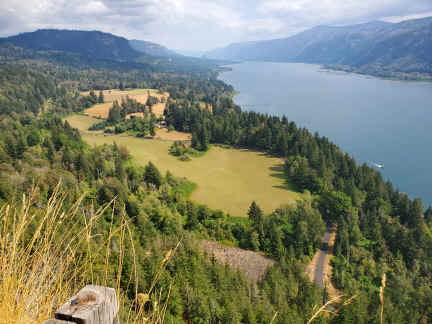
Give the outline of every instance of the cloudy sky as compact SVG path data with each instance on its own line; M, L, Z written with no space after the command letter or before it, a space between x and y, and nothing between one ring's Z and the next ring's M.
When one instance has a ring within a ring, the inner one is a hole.
M0 0L0 37L43 28L79 29L86 30L100 30L129 38L153 41L175 49L206 50L227 45L232 42L277 38L292 35L300 31L319 25L341 25L361 23L373 20L400 21L405 19L432 16L432 0L250 0Z

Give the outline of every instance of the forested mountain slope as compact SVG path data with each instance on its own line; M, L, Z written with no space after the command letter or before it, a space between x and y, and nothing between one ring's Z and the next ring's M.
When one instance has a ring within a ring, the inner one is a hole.
M175 52L161 45L151 42L140 40L130 40L129 42L131 46L131 47L140 52L142 52L152 56L164 57L176 55L180 55Z
M142 54L133 49L129 44L127 39L110 34L96 31L61 30L49 29L45 29L0 39L0 43L11 43L19 47L39 51L64 51L79 54L85 57L90 57L98 59L121 60L133 60L137 58Z
M64 66L72 66L79 69L103 68L127 71L136 70L149 73L158 72L166 72L182 74L208 74L217 68L221 61L188 57L177 54L157 44L141 41L130 41L122 37L98 31L60 30L48 29L30 32L4 38L0 38L0 63L11 62L36 66L47 65L54 63Z
M287 38L264 41L232 44L224 48L207 53L207 57L223 59L292 62L346 65L354 68L373 71L373 69L407 72L432 73L432 58L429 54L432 50L432 18L423 18L425 19L409 20L398 23L374 22L357 25L339 27L319 26Z

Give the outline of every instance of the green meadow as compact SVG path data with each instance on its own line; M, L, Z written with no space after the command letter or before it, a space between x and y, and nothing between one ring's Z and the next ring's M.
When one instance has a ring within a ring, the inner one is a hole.
M105 136L100 134L94 135L87 131L88 127L95 122L94 118L81 115L75 115L66 118L72 126L87 132L82 134L85 141L91 145L98 145L116 143L127 147L136 162L143 165L151 161L164 173L169 170L176 176L185 177L197 184L197 188L190 197L195 201L205 204L214 209L221 209L235 216L246 216L249 205L254 199L267 214L282 204L291 204L305 196L293 191L285 182L283 175L282 160L259 152L213 146L204 156L184 162L167 153L172 142L137 138L118 135Z

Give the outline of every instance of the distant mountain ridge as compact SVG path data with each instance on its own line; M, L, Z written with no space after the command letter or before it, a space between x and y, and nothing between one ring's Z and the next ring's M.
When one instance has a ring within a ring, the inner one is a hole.
M175 52L159 44L147 41L139 40L129 40L129 43L133 49L140 52L145 53L152 56L161 57L167 57L175 55L180 55Z
M132 61L143 54L135 50L130 46L129 41L125 38L98 31L59 30L53 29L42 29L34 32L23 33L18 35L0 39L0 44L10 43L16 46L37 51L61 51L73 53L96 59L124 61Z
M126 69L142 69L150 71L181 73L210 73L220 65L228 63L215 60L184 56L176 53L163 46L151 42L135 40L131 41L123 37L99 31L62 30L52 29L43 29L32 32L24 33L8 37L0 38L0 63L8 61L23 62L35 61L46 62L54 61L60 64L66 64L78 67L104 67Z
M432 17L412 20L395 23L376 21L364 24L339 27L319 26L287 38L263 41L230 44L226 47L209 52L205 56L209 58L233 60L247 60L285 62L296 62L350 66L356 69L370 70L374 69L407 72L432 73Z

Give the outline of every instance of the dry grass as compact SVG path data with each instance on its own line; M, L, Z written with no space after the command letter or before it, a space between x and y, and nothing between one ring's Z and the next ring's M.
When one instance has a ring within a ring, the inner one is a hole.
M88 131L88 130L92 125L101 121L100 119L95 118L88 116L76 114L75 114L68 117L67 120L71 127L79 129L82 132L88 132L94 134L103 134L103 131Z
M68 211L62 212L64 196L59 195L59 185L44 208L34 208L33 194L28 198L24 196L20 204L0 207L0 324L31 323L40 323L53 316L54 311L87 284L93 284L106 286L109 279L114 280L120 307L127 323L143 323L145 317L147 323L163 323L167 305L168 298L162 299L161 291L154 291L154 285L175 251L170 251L163 261L148 295L154 294L157 302L145 312L137 313L135 308L125 306L125 299L120 290L120 281L122 277L122 268L124 253L124 242L129 239L135 256L132 236L125 213L121 213L118 226L114 227L112 223L107 238L100 240L102 235L93 233L95 225L108 206L95 211L91 208L82 209L80 198ZM118 238L119 252L117 259L118 266L112 266L111 243L114 237ZM138 283L136 277L136 269L134 260L135 277L129 279L130 284L135 286L136 305L139 301ZM105 265L94 265L95 257L105 259ZM95 266L100 270L95 272ZM107 260L111 260L110 267ZM81 222L76 221L81 218Z
M1 229L0 230L0 323L39 323L51 316L53 311L82 287L91 276L91 266L88 262L91 258L83 260L78 257L76 246L89 246L92 235L90 231L103 210L95 212L90 211L85 220L85 226L78 228L78 224L72 221L77 214L80 200L66 213L61 211L63 198L56 191L43 210L34 208L32 198L23 197L21 207L15 206L3 206L0 210Z
M163 115L166 106L166 102L163 103L159 103L152 105L151 110L152 108L152 113L153 113L158 117L164 116Z
M112 106L112 102L104 102L106 103L98 104L97 104L85 110L85 114L86 114L91 117L98 118L104 118L104 119L108 118L109 111Z
M315 312L312 316L308 321L307 324L310 324L322 314L326 314L328 316L337 316L339 312L342 308L347 306L353 302L356 297L355 295L343 301L343 295L339 295L334 297L329 300L323 305L317 309L318 306L315 306L314 310Z
M169 131L165 128L157 129L155 139L165 140L170 141L190 141L192 137L191 134L182 132L174 131Z
M191 198L198 202L206 204L211 208L224 210L235 216L246 216L250 203L255 200L266 213L270 213L282 204L294 204L297 200L308 199L303 195L293 191L286 185L283 173L282 162L280 158L272 157L262 153L248 150L231 149L214 146L203 156L188 162L179 161L177 157L168 154L172 142L125 137L120 135L106 136L95 136L79 126L87 124L82 120L90 117L73 115L67 119L72 126L85 131L82 138L91 145L99 145L116 143L127 147L138 164L143 165L151 161L156 164L162 172L170 171L177 176L185 177L199 185Z
M384 303L384 292L386 285L386 273L383 273L381 281L381 285L379 294L380 304L381 305L380 310L380 323L382 324L383 322Z
M152 110L154 114L158 117L162 116L164 110L166 106L167 99L169 98L169 93L166 92L162 94L157 90L153 89L136 89L126 90L113 89L109 90L103 90L104 97L105 103L101 104L97 104L84 111L88 116L100 118L108 118L108 114L113 102L116 100L120 102L124 98L128 97L137 101L143 104L146 104L149 94L160 99L164 98L165 103L159 103L152 106ZM89 95L89 91L80 93L83 95ZM96 96L100 93L96 91Z
M242 272L251 283L256 283L264 278L268 268L274 265L275 261L267 257L260 253L231 247L222 246L215 242L211 241L203 240L200 245L208 254L213 255L218 262L224 264L228 264L231 268Z

